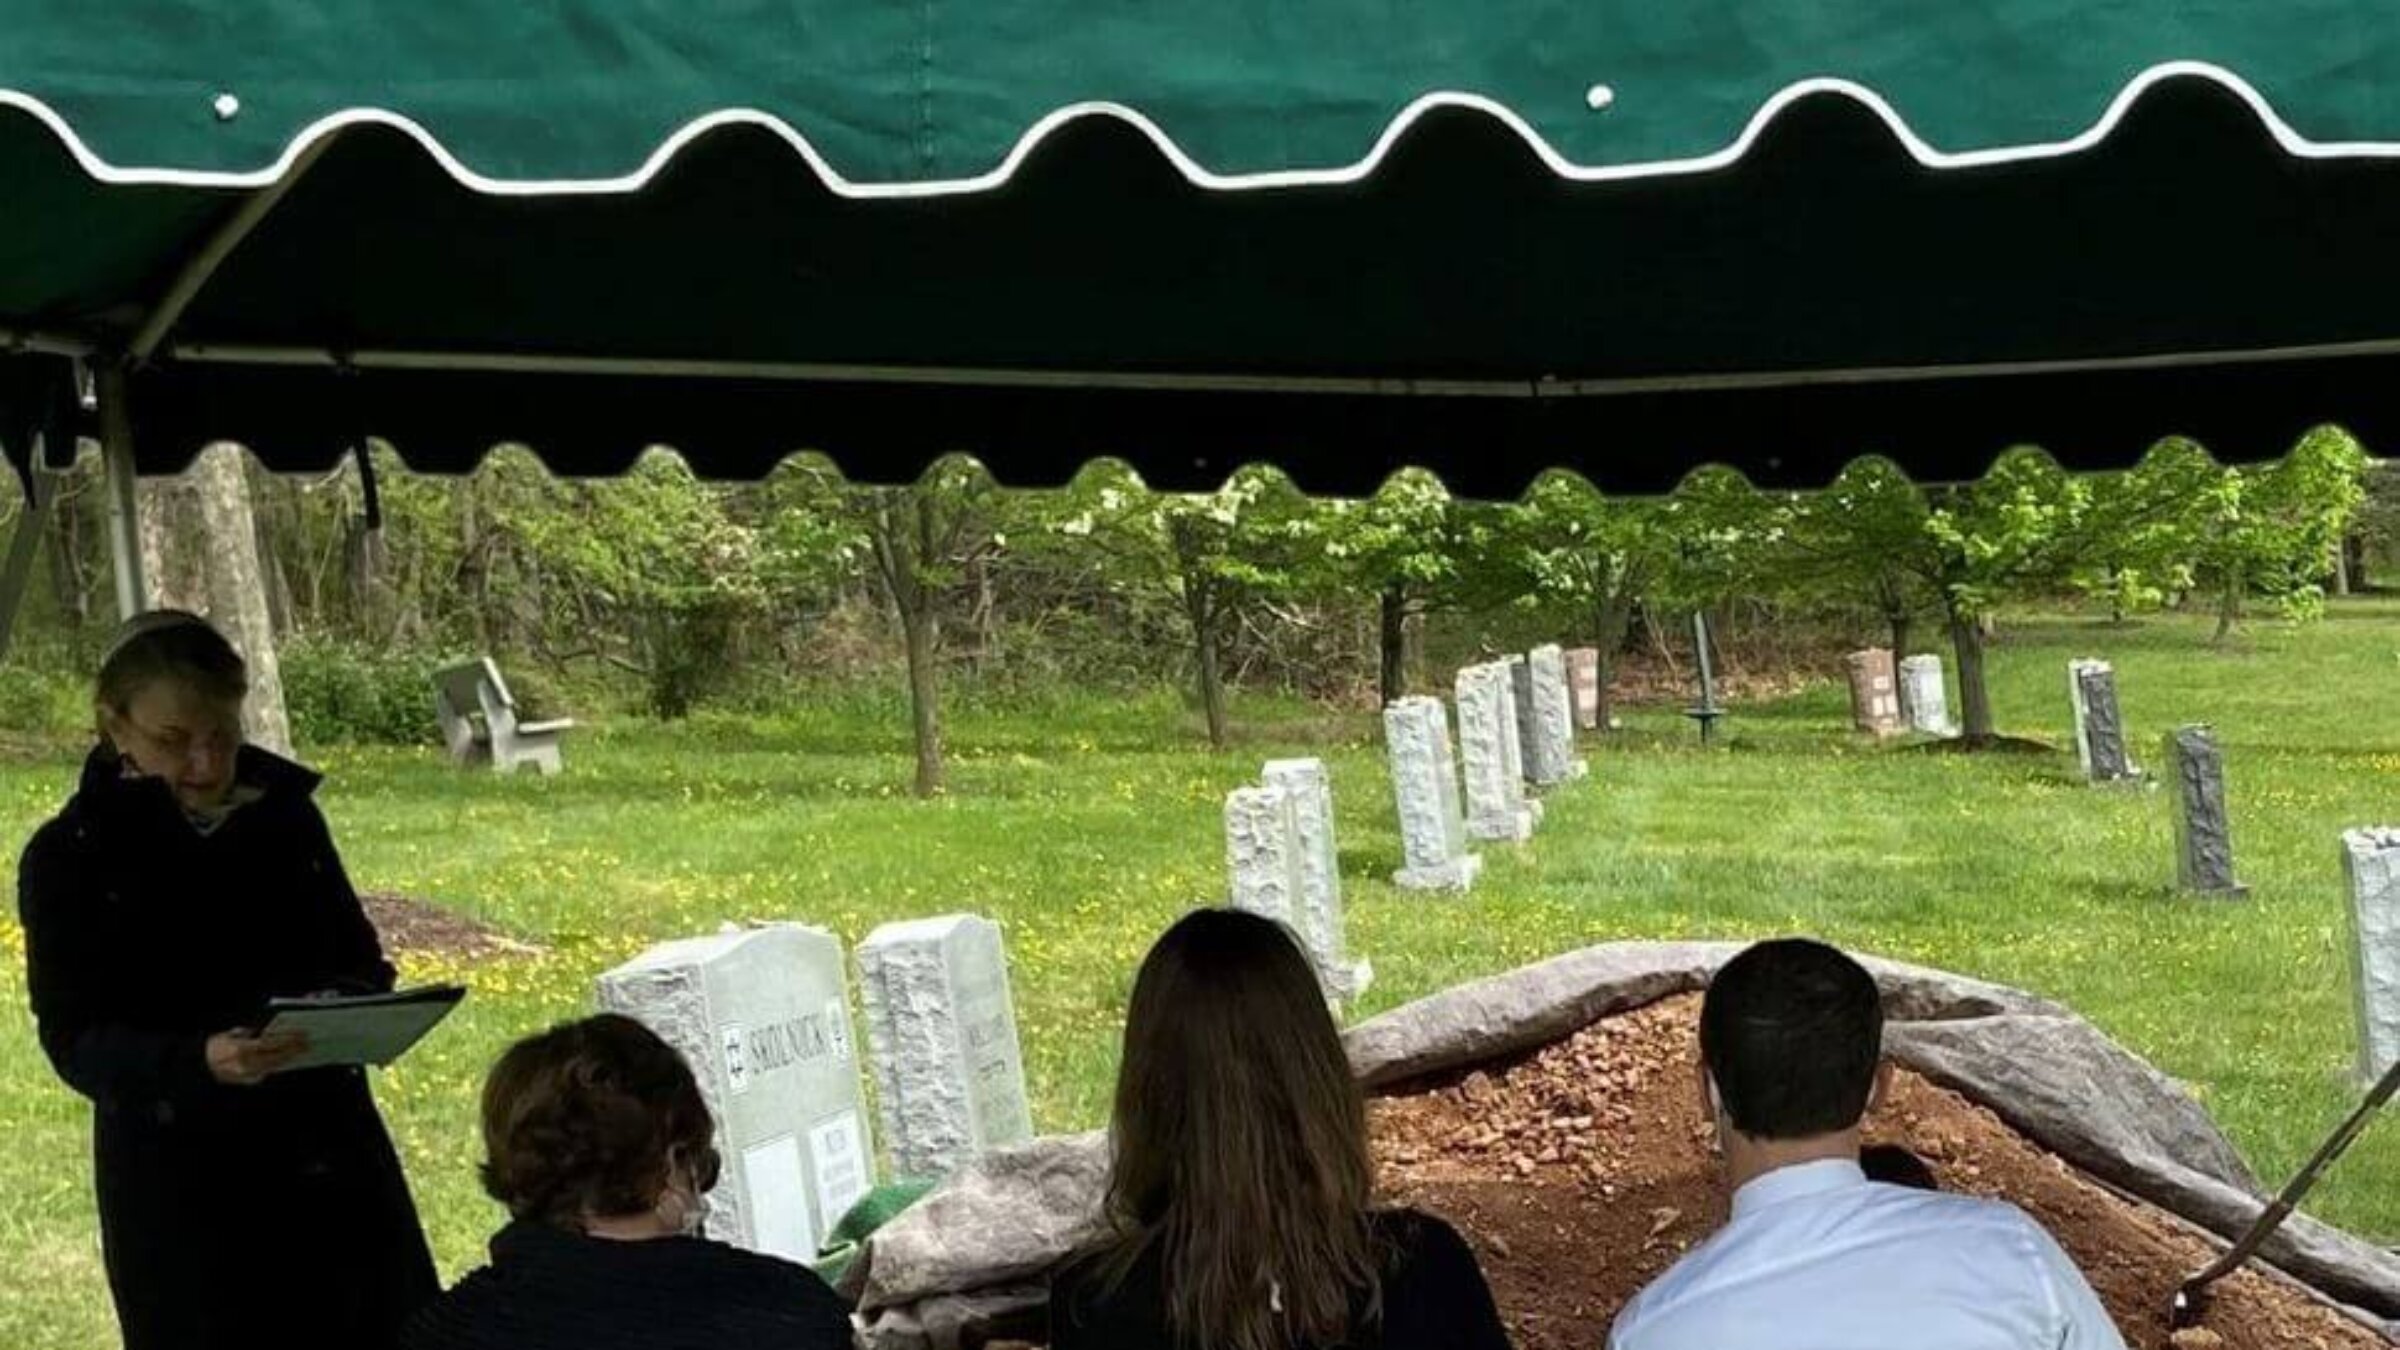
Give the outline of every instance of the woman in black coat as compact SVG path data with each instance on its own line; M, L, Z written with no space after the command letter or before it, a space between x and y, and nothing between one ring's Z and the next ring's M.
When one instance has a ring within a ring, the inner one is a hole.
M18 904L27 940L28 985L42 1045L62 1079L93 1102L95 1178L106 1269L128 1350L381 1346L438 1285L413 1203L361 1069L283 1071L304 1043L254 1033L270 997L390 989L393 978L312 797L316 774L241 742L244 665L223 638L197 617L163 611L130 622L104 663L96 699L102 736L69 803L25 847Z

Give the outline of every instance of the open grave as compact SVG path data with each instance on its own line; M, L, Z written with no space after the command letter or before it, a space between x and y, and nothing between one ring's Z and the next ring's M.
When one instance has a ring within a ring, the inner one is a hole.
M1681 995L1595 1024L1512 1063L1447 1074L1371 1104L1384 1193L1393 1199L1445 1215L1465 1233L1477 1251L1518 1350L1592 1350L1624 1302L1724 1221L1726 1196L1692 1078L1698 996ZM2216 1254L2198 1231L2162 1210L2101 1185L1954 1092L1903 1070L1890 1100L1870 1121L1870 1142L1902 1146L1928 1166L1941 1190L2006 1199L2032 1212L2076 1259L2133 1347L2220 1346L2228 1350L2381 1346L2384 1339L2288 1280L2244 1269L2223 1282L2201 1333L2171 1342L2164 1314L2176 1285Z
M1706 943L1607 943L1443 992L1352 1027L1346 1038L1354 1067L1373 1094L1371 1121L1386 1198L1444 1214L1475 1246L1519 1350L1596 1347L1621 1304L1723 1221L1725 1197L1691 1072L1698 990L1738 945ZM2207 1262L2264 1207L2263 1187L2189 1093L2064 1008L2025 993L1922 968L1869 960L1886 997L1888 1054L1901 1069L1893 1096L1871 1122L1870 1142L1905 1147L1945 1190L2007 1199L2034 1214L2076 1259L2135 1348L2351 1350L2387 1344L2400 1309L2400 1257L2301 1215L2263 1245L2262 1258L2219 1284L2202 1326L2173 1337L2166 1312L2175 1286ZM1107 1161L1103 1136L1044 1139L985 1157L875 1235L842 1283L863 1311L863 1344L875 1350L947 1350L1010 1341L1039 1344L1048 1270L1094 1234Z

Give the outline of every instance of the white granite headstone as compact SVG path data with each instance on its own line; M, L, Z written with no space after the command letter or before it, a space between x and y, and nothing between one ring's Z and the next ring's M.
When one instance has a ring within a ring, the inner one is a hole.
M2358 1050L2357 1070L2362 1084L2376 1081L2400 1056L2400 826L2351 830L2342 837L2344 868L2349 887Z
M1517 842L1529 838L1536 823L1524 790L1510 668L1504 662L1462 668L1455 681L1465 783L1467 833L1471 838L1487 841Z
M1910 727L1916 732L1945 738L1957 736L1960 731L1949 715L1943 663L1939 655L1921 654L1908 657L1899 663L1899 674Z
M1395 886L1408 890L1464 890L1470 887L1481 866L1481 858L1467 851L1456 767L1452 752L1447 713L1441 701L1430 697L1404 697L1386 706L1383 715L1390 768L1402 843L1402 865L1393 878Z
M1589 767L1575 754L1576 728L1564 652L1558 645L1548 644L1531 649L1525 660L1532 713L1533 744L1536 749L1534 776L1536 783L1548 787L1585 776Z
M780 922L708 937L661 943L597 979L599 1005L640 1021L680 1051L693 1069L716 1124L716 1145L724 1163L720 1182L708 1195L707 1232L720 1240L803 1263L815 1260L821 1240L874 1182L872 1142L862 1109L840 941L822 929Z
M1225 800L1223 816L1230 903L1235 908L1271 918L1297 929L1299 899L1303 883L1295 806L1291 794L1282 787L1249 787L1233 789Z
M1363 994L1373 978L1370 963L1347 956L1333 799L1328 772L1320 758L1296 758L1268 761L1262 772L1263 786L1282 789L1290 796L1301 876L1295 928L1307 948L1330 998L1341 1001Z
M942 1178L991 1148L1026 1141L1033 1132L1003 939L998 924L967 914L885 924L868 935L857 953L882 1134L896 1174L925 1180Z

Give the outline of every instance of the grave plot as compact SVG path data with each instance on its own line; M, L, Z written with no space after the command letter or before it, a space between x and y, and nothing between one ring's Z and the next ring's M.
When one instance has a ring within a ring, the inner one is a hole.
M1724 1222L1725 1201L1708 1127L1696 1102L1691 1065L1699 1000L1688 994L1598 1022L1516 1061L1407 1086L1370 1106L1383 1186L1389 1198L1442 1214L1462 1230L1476 1249L1518 1350L1590 1350L1624 1302ZM2010 1200L2036 1217L2073 1256L2136 1350L2367 1349L2383 1339L2279 1277L2244 1269L2220 1284L2203 1332L2172 1340L2163 1314L2176 1284L2209 1261L2216 1251L2177 1218L2099 1185L1968 1101L1903 1070L1891 1101L1870 1120L1869 1142L1902 1145L1929 1166L1942 1190Z

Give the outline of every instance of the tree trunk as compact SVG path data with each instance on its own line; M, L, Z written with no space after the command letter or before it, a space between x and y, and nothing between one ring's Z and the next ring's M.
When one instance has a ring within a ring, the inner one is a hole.
M2368 566L2368 551L2365 539L2358 534L2347 534L2342 543L2343 568L2342 576L2348 588L2344 593L2365 592L2372 589Z
M1379 642L1380 660L1379 687L1382 703L1388 705L1405 695L1407 684L1407 599L1404 587L1396 584L1385 587L1380 596L1380 625Z
M2218 610L2218 622L2213 638L2216 644L2224 644L2230 639L2241 616L2243 596L2243 582L2238 574L2227 579L2220 592Z
M1218 615L1215 599L1205 578L1185 578L1186 609L1193 636L1199 685L1211 748L1223 750L1228 742L1228 728L1216 630Z
M63 476L56 482L61 494L52 507L47 534L48 564L53 594L60 614L69 619L79 631L90 623L88 578L82 559L81 505L82 493L65 491L67 481Z
M1612 731L1612 694L1613 675L1632 623L1636 600L1629 588L1621 585L1604 591L1596 608L1593 641L1595 653L1595 732L1604 736Z
M1984 630L1975 617L1962 612L1954 600L1948 603L1949 629L1954 648L1961 699L1961 718L1964 742L1970 747L1989 745L1997 739L1985 667Z
M2333 548L2333 595L2340 597L2349 596L2352 591L2349 540L2345 534L2337 540Z
M937 796L945 789L945 770L941 739L935 645L931 615L921 603L905 607L902 622L905 642L913 718L916 764L913 792L920 800Z
M200 466L196 465L179 477L140 482L137 487L138 532L143 574L150 592L139 599L141 609L170 608L203 613L207 607L207 578L204 571L205 543L195 495Z
M1894 608L1886 611L1890 648L1895 665L1909 656L1913 624L1912 615L1904 608ZM1905 680L1896 680L1896 692L1900 718L1903 724L1913 724L1914 711L1908 685Z
M192 473L206 552L207 614L246 659L249 691L244 708L245 729L251 741L279 755L291 756L292 745L264 573L258 549L255 517L242 449L220 445L204 451Z

